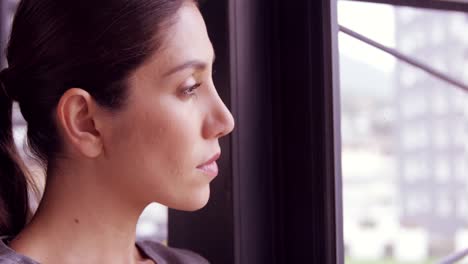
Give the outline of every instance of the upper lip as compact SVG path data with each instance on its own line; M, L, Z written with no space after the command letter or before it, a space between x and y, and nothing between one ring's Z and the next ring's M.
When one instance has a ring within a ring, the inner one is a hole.
M198 165L197 168L199 168L207 165L210 164L218 159L219 159L219 158L221 154L219 151L218 153L217 153L214 155L208 160L202 164Z

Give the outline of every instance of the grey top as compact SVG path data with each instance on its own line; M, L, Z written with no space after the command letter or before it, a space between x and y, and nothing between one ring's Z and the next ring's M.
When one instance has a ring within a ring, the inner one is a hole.
M209 264L208 261L199 255L188 250L173 248L165 246L157 242L149 240L143 240L136 243L136 244L141 251L149 258L158 264ZM7 245L8 240L4 237L0 237L0 264L38 264L40 263L26 256L20 254L16 252Z

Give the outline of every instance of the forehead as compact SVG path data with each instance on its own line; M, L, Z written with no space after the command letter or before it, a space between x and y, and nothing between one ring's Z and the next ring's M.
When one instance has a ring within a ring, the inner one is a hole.
M197 60L204 61L210 64L214 55L213 48L208 35L205 23L196 5L190 2L183 5L179 10L174 21L168 28L160 50L159 51L159 61L172 64L177 63L181 63L187 60Z

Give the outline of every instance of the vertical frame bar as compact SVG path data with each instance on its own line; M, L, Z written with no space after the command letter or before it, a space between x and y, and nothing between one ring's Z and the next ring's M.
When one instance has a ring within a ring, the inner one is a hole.
M274 161L276 225L276 247L279 263L337 263L337 250L342 242L338 242L336 227L341 224L336 219L337 210L335 194L339 185L336 181L336 166L335 139L340 136L335 134L336 115L334 88L332 39L334 34L331 24L333 16L330 1L297 1L293 4L278 0L274 2L274 18L272 23L275 30L271 43L274 47L272 76L275 124Z
M331 72L331 84L333 92L332 96L333 106L334 141L334 154L335 194L335 205L336 255L336 264L344 264L344 248L343 225L343 211L342 180L342 164L341 123L341 101L340 82L339 59L338 38L339 28L338 24L337 3L338 0L330 0L330 12L329 23L324 23L325 27L330 26L323 31L327 32L331 32L330 37L330 51L327 52L331 55L331 69L327 72Z
M293 4L280 0L219 0L206 2L202 7L217 55L215 83L222 97L233 112L237 123L236 128L223 147L224 154L229 153L222 162L220 177L213 184L211 201L205 209L195 213L169 212L169 245L188 248L200 253L214 263L258 264L263 263L312 263L335 264L340 257L340 220L335 217L340 214L341 207L335 203L340 196L339 170L335 169L339 147L334 140L339 137L334 127L340 115L336 104L337 82L335 47L333 19L333 6L329 0L312 1L298 0Z
M237 128L233 135L233 150L234 180L233 184L234 194L234 211L236 264L253 263L274 263L273 238L274 228L273 223L272 202L272 135L271 92L268 73L270 48L268 39L269 29L267 18L268 12L268 1L242 0L230 1L230 14L231 89L233 102L233 112L237 119Z
M7 35L8 31L7 26L7 21L9 13L8 7L9 1L7 0L1 0L0 3L0 20L1 18L0 25L0 48L1 52L0 67L3 68L7 66L6 60L6 56L5 51L6 53Z

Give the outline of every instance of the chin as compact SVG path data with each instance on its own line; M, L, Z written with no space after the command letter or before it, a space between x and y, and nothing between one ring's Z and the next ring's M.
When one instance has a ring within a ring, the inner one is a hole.
M191 212L199 210L206 206L209 200L210 195L210 191L208 186L207 190L203 190L202 193L194 194L195 195L189 197L185 197L184 201L182 201L175 206L168 206L170 207L177 210Z

